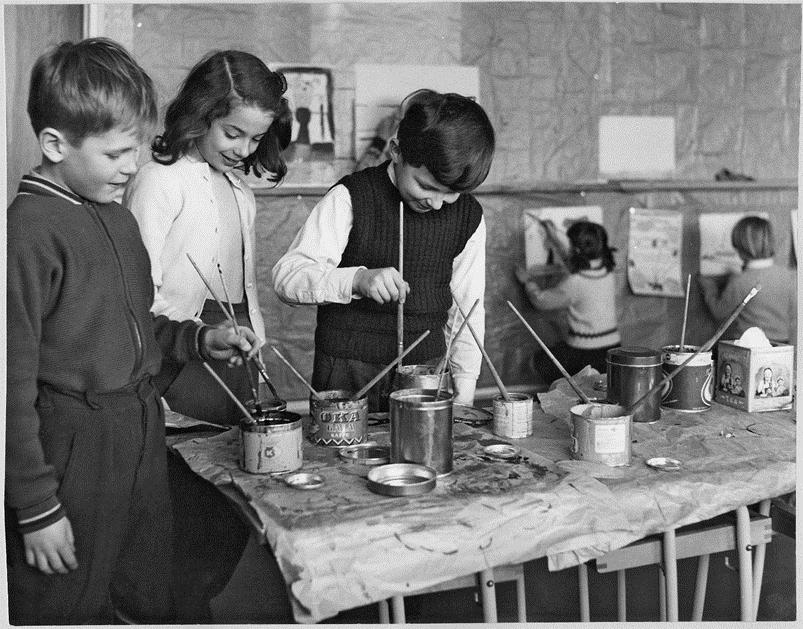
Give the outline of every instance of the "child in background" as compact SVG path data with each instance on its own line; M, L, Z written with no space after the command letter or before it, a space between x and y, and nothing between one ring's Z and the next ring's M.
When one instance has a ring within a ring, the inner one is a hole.
M742 272L730 275L721 293L715 278L702 276L698 278L706 305L718 324L728 318L754 286L760 285L761 289L747 304L733 323L723 335L722 339L737 339L749 328L756 326L763 330L770 341L777 343L789 343L794 337L797 304L795 271L775 264L773 258L775 251L774 239L771 225L766 219L756 216L748 216L738 220L731 233L731 243L743 262Z
M608 236L603 226L587 221L578 221L571 225L567 231L570 248L567 258L569 275L552 289L542 289L526 270L517 269L516 274L534 307L541 310L568 309L568 337L551 351L570 375L574 375L588 364L603 374L606 370L606 356L609 349L619 346L621 341L618 329L616 310L613 248L608 246ZM547 384L562 376L554 364L546 358L536 364L536 369Z
M343 389L356 391L397 356L397 302L404 301L404 341L407 346L427 329L432 333L404 358L406 364L435 363L444 355L446 340L455 328L457 301L466 313L478 298L480 302L470 321L481 340L484 333L485 229L481 206L469 192L483 182L490 168L494 150L494 132L486 113L477 103L463 96L420 89L407 103L396 137L390 139L390 160L342 178L317 204L286 253L273 268L273 282L279 297L288 304L318 304L312 386L318 390ZM466 333L453 342L450 364L457 404L472 404L482 356L473 338ZM393 372L369 391L369 410L386 411ZM398 271L400 201L403 205L404 278Z
M255 235L255 198L250 188L234 171L251 172L277 184L287 171L281 152L290 142L291 118L286 99L282 97L287 85L282 75L271 71L259 58L239 50L210 53L192 69L166 111L164 132L152 143L152 160L144 165L129 185L123 200L137 219L149 255L156 295L152 311L175 319L194 318L213 325L226 318L187 257L191 256L222 301L227 292L239 326L250 327L261 340L266 335L257 297ZM198 365L186 364L163 396L173 411L214 423L236 424L242 417L236 405L206 370ZM225 369L215 370L242 402L253 398L246 371ZM255 367L251 365L253 382L259 382Z
M42 154L41 165L23 179L7 214L8 357L5 494L9 616L12 624L106 624L120 618L136 622L171 622L172 604L169 589L171 511L166 477L164 415L159 393L150 380L159 372L163 352L176 362L216 358L240 364L239 349L255 355L258 341L249 329L236 334L230 326L213 327L150 315L153 293L148 260L135 220L118 202L128 179L136 172L138 149L156 119L155 95L151 80L122 47L106 38L60 44L36 60L31 77L28 112Z
M239 327L252 329L260 340L266 336L258 301L256 273L255 223L256 206L252 190L234 171L252 172L278 184L287 170L281 151L289 145L291 126L285 79L250 53L230 50L208 54L190 72L166 112L164 132L152 143L152 160L143 166L128 188L124 199L138 222L150 258L155 297L152 312L174 318L193 318L213 325L226 318L188 258L189 253L226 307L226 295L230 300ZM224 588L235 569L248 538L248 530L227 500L213 487L195 475L177 453L168 452L168 469L175 514L175 543L177 551L175 582L177 617L182 623L207 622L211 619L210 600ZM243 417L238 407L200 364L170 365L174 379L163 395L172 411L215 423L236 424ZM214 369L243 404L254 397L250 386L260 381L253 363L242 369Z

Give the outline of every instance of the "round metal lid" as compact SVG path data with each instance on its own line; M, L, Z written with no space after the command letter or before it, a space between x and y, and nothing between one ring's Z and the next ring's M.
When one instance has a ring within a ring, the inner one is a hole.
M314 473L300 472L289 475L283 481L291 488L304 490L317 489L323 485L325 481L322 475Z
M607 350L606 360L610 364L628 366L655 366L661 364L661 351L644 347L633 346L629 347L620 347Z

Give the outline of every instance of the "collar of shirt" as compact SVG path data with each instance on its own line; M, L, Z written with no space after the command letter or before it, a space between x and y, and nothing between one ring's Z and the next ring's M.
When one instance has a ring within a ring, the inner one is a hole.
M760 269L767 268L772 266L774 262L773 258L764 258L762 259L757 259L746 261L743 267L744 270L751 269Z
M208 163L199 156L193 153L189 153L182 158L187 162L187 164L195 168L202 169L206 174L211 175L211 168ZM224 172L223 174L233 186L241 190L242 190L243 181L236 175L231 172Z
M33 168L31 172L22 177L19 187L19 194L34 194L50 196L57 196L65 199L76 205L83 205L84 199L65 187L41 175L38 168Z

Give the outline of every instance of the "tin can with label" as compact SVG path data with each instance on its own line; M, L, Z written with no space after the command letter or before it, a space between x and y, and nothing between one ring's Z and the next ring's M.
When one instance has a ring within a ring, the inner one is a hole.
M493 415L492 430L495 435L512 438L524 438L533 434L533 396L523 393L509 393L509 402L501 394L493 399Z
M293 471L302 467L302 423L299 414L286 411L266 411L260 414L254 414L251 420L243 419L240 423L240 466L244 471L255 474L273 474Z
M632 415L626 413L626 409L621 405L591 403L573 406L570 410L572 425L572 458L613 466L629 466L631 459L631 427Z
M365 396L355 401L350 401L353 391L341 390L318 391L321 400L311 395L310 400L310 413L312 417L312 423L310 437L315 444L326 446L350 446L366 441L367 429L368 398Z
M663 390L661 403L662 407L688 412L699 412L707 410L711 407L713 396L713 368L712 351L702 352L688 363L683 369L667 383ZM690 358L698 350L700 346L688 346L670 345L662 348L662 368L664 377L669 375Z
M643 396L662 379L661 352L647 348L632 346L608 349L606 357L607 369L607 387L606 396L609 403L628 407ZM656 390L635 409L632 419L633 422L651 423L659 420L661 416L660 402L661 398L661 390Z

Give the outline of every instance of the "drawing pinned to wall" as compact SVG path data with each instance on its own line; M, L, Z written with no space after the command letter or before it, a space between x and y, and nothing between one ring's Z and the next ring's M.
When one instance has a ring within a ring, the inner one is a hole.
M722 212L703 213L699 217L700 247L700 274L704 276L720 276L740 272L743 264L741 259L731 243L731 233L734 226L743 216L756 215L768 219L768 213Z
M600 177L610 179L666 179L674 176L675 168L675 121L673 117L663 116L601 116L599 121L598 136L598 170Z
M427 88L442 92L454 92L479 100L479 72L477 67L463 66L394 65L380 64L358 64L354 66L355 80L355 155L360 162L368 149L379 140L384 140L378 130L384 120L391 120L404 97L418 89Z
M556 265L562 265L561 254L565 255L569 250L569 244L566 232L573 223L583 220L602 224L602 208L598 206L567 206L563 207L549 207L525 209L522 215L522 219L525 242L525 259L527 268Z
M269 64L273 68L281 72L286 78L288 87L285 93L293 118L290 144L283 154L288 166L288 171L282 183L285 186L330 186L337 178L335 168L335 131L333 105L333 83L331 69L317 66ZM249 175L246 179L251 186L257 188L272 185Z
M634 294L643 295L657 295L671 297L683 297L685 294L681 279L682 225L682 215L681 211L635 208L629 208L630 219L628 244L627 271L629 284Z

